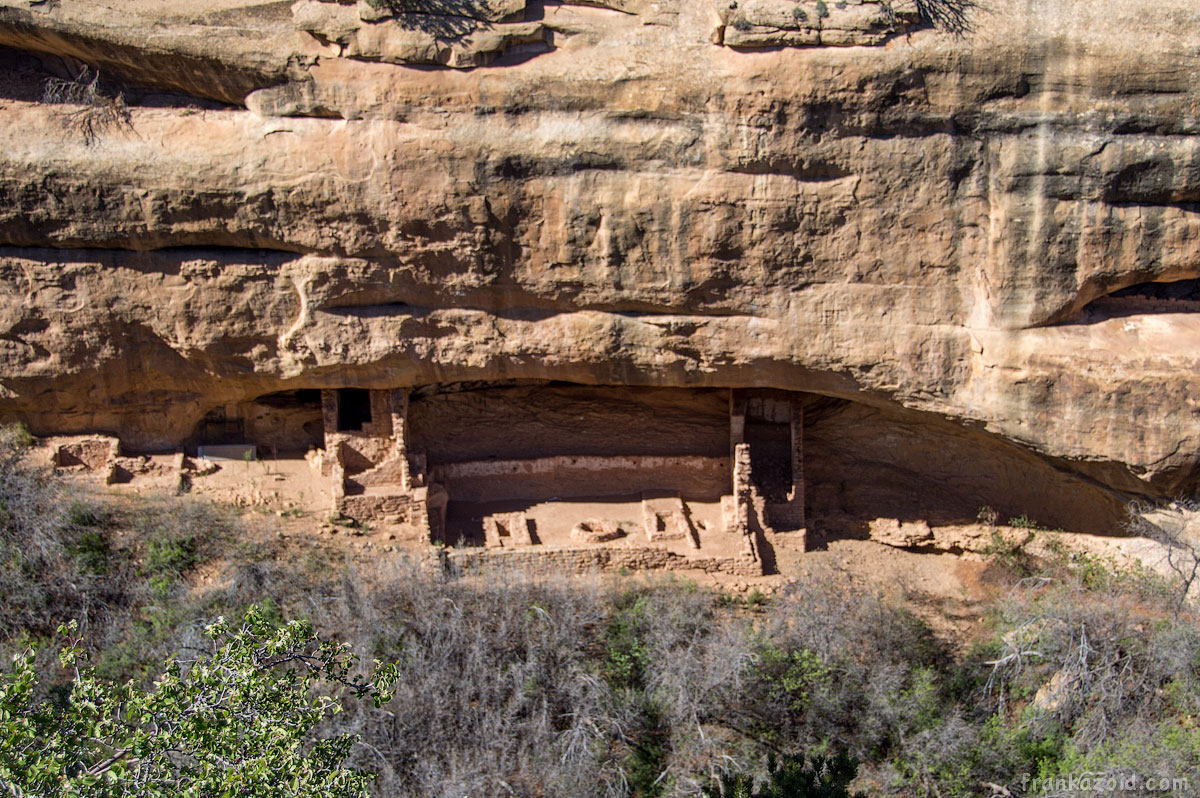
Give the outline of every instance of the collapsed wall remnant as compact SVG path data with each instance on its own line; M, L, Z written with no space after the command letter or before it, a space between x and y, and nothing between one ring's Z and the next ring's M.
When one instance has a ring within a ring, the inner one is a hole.
M592 544L605 543L625 536L625 532L616 524L606 519L589 519L580 522L571 529L570 534L572 539L579 542Z
M107 467L119 454L119 442L113 437L80 437L69 439L58 444L53 448L52 461L54 466L60 468L81 468L90 472L104 471Z
M185 457L182 452L177 452L164 459L160 457L156 463L149 455L122 453L119 438L105 435L88 436L69 436L44 439L42 443L49 456L49 465L56 470L83 475L96 475L105 485L119 485L131 482L135 477L152 478L167 477L173 488L178 488L184 469Z
M498 548L531 545L535 542L531 533L528 519L523 512L493 514L484 518L483 523L485 538L485 545L489 548Z

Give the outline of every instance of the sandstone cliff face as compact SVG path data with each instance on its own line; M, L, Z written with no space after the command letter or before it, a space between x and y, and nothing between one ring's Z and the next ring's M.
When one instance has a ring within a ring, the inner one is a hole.
M576 5L514 0L430 0L436 14L413 14L378 3L181 0L167 16L153 0L0 0L0 242L0 412L40 433L106 430L134 449L177 446L210 409L285 389L354 386L378 388L469 380L558 380L583 384L783 388L854 401L882 432L850 437L860 460L913 466L950 436L998 467L977 479L1054 486L1067 509L1105 504L1083 524L1097 530L1129 494L1171 495L1197 488L1200 417L1194 395L1200 351L1200 302L1106 296L1133 285L1200 279L1200 9L1190 0L1142 3L996 1L973 13L974 30L958 37L920 25L915 6L861 2L803 3L612 0ZM88 62L127 94L131 118L87 142L62 124L72 107L41 102L45 77L74 70ZM896 446L886 430L930 430Z

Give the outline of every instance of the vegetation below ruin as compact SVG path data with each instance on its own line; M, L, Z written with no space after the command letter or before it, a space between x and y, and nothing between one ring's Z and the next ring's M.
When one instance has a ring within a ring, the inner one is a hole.
M379 795L654 796L700 795L723 775L752 794L744 774L763 773L767 755L850 756L861 764L853 789L872 796L974 796L999 784L1022 796L1033 779L1092 773L1200 780L1200 629L1193 606L1177 608L1171 584L1089 556L998 544L988 573L993 595L969 640L943 640L905 603L832 569L769 597L734 598L678 579L551 580L511 573L444 575L400 556L372 571L317 553L285 556L254 528L275 520L250 512L241 518L185 496L141 501L86 494L19 466L20 435L7 430L0 467L0 633L6 653L38 648L34 665L48 685L60 672L50 650L55 626L74 619L101 678L151 685L169 656L204 641L204 625L220 614L235 618L253 604L277 627L296 617L348 643L362 662L396 662L395 696L379 707L354 699L319 725L319 736L357 735L362 742L348 749L347 765L375 775L372 789Z

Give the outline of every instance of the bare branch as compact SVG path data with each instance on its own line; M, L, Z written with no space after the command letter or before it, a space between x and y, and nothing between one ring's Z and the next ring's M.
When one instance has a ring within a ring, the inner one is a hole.
M111 130L132 127L132 117L122 94L110 95L102 88L100 72L85 65L74 79L51 78L47 80L43 97L47 104L79 106L62 114L62 121L67 130L80 136L88 147L96 144L102 135Z

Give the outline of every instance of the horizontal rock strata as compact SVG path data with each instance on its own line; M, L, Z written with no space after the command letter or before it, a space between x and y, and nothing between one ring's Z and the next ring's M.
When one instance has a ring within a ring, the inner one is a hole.
M589 385L783 389L849 403L878 422L846 467L879 476L904 453L889 443L899 428L923 441L952 437L997 466L974 479L1034 496L1029 473L1057 474L1065 506L1105 507L1081 526L1112 530L1128 497L1188 494L1197 487L1200 424L1195 397L1200 318L1192 304L1137 301L1139 285L1200 280L1200 10L1192 3L989 3L961 36L933 28L902 3L620 2L562 5L532 2L431 3L435 13L415 14L401 4L180 0L167 15L156 1L0 0L0 189L0 417L25 422L36 434L109 432L132 451L177 448L211 410L280 391L339 387L388 388L468 381L557 381ZM45 102L47 80L74 80L86 63L102 75L93 105ZM86 116L122 96L129 118ZM825 473L827 506L838 506L838 478ZM959 486L963 506L987 491Z

